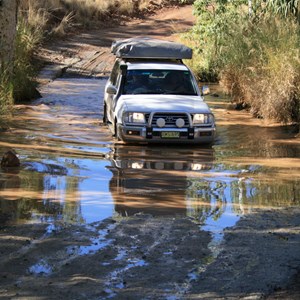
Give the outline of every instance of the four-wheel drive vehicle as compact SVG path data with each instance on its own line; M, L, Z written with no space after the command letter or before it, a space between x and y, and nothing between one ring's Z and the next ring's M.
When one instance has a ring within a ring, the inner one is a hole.
M141 142L156 143L213 143L215 134L214 116L202 97L196 81L190 69L181 60L193 57L191 49L181 44L142 37L124 40L112 44L112 51L117 57L110 77L105 87L103 120L109 127L113 134L121 141L137 143Z

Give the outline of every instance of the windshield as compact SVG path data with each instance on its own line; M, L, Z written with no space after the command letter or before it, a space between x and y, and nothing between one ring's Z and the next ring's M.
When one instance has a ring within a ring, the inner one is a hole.
M195 82L190 72L189 71L171 70L129 70L128 69L123 88L123 94L162 94L185 95L197 95L197 90L195 86Z

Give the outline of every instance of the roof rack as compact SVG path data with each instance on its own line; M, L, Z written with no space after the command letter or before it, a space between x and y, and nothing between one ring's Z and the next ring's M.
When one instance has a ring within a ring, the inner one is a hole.
M170 60L175 59L192 59L192 49L182 44L178 43L145 37L136 37L134 38L126 39L113 42L112 45L111 50L113 54L120 58L138 58L161 59L166 59Z

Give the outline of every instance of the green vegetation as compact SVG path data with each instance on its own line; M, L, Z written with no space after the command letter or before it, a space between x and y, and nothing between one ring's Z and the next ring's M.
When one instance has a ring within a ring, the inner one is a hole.
M194 0L194 12L197 17L197 23L193 28L184 38L188 44L194 48L194 57L191 64L200 81L219 81L227 93L231 95L237 106L249 108L253 115L267 119L283 122L299 121L300 117L300 46L300 0ZM5 114L13 104L33 98L36 94L34 79L36 72L33 61L34 53L45 39L63 35L71 28L82 26L92 26L108 20L117 20L147 11L153 1L147 0L129 0L125 1L115 0L20 0L18 29L17 34L13 77L9 76L9 72L2 70L0 77L0 114ZM189 3L193 2L189 0L155 0L158 5L169 3Z
M298 33L299 29L296 24L287 20L284 22L274 19L268 19L260 23L259 26L253 26L250 31L251 35L240 28L236 28L236 33L235 38L223 54L223 68L220 74L222 84L227 92L231 94L235 102L244 106L249 106L252 113L256 116L268 119L272 119L283 122L289 122L298 118L299 110L299 99L300 93L299 86L300 82L299 37Z
M29 100L35 97L37 93L34 79L36 72L33 62L34 51L36 51L43 38L43 33L45 22L41 22L40 11L26 10L20 9L18 19L17 30L15 42L15 50L13 55L14 59L10 71L13 70L13 72L9 72L7 66L2 65L1 68L7 70L7 71L2 71L0 77L0 115L6 115L11 109L13 104L23 101ZM32 21L33 16L36 20L33 25Z
M34 54L45 39L60 37L66 34L67 30L80 27L103 26L109 20L116 23L127 17L148 12L151 3L156 3L155 8L160 5L181 3L185 0L122 0L20 0L19 5L17 31L12 76L9 71L5 71L5 66L0 66L1 71L0 78L0 115L6 114L10 109L14 103L18 103L30 100L37 95L36 86L34 81L37 71L36 62L34 62Z
M56 33L58 31L63 30L70 26L85 26L89 27L109 19L116 22L120 16L130 16L144 10L149 6L150 0L140 0L136 1L132 0L127 0L123 1L119 0L21 0L20 7L24 12L29 12L28 16L32 24L36 21L40 22L40 17L43 16L43 18L50 26L48 30L50 34ZM167 2L162 0L154 1L159 5L163 2Z
M234 1L224 0L196 0L194 4L194 10L198 20L191 32L184 37L196 51L192 67L200 79L206 81L220 81L226 92L232 96L234 102L240 107L248 107L253 115L267 119L283 122L299 121L300 117L299 105L300 101L300 34L300 0L238 0Z
M36 85L34 79L37 70L34 66L32 59L35 51L39 45L42 39L42 28L32 27L24 18L20 18L17 29L15 52L14 69L14 73L12 81L13 87L13 98L15 103L27 101L35 97L37 93L36 89Z
M0 77L0 114L4 114L9 111L14 103L18 103L22 101L27 101L33 98L37 95L36 86L34 79L36 72L35 68L33 66L32 60L34 52L41 41L42 38L41 29L32 27L24 17L20 16L17 31L15 43L15 49L13 67L13 73L3 72Z

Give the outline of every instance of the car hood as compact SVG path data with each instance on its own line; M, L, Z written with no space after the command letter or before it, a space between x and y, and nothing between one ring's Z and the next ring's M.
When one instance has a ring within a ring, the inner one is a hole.
M204 102L202 98L198 96L166 95L122 95L118 100L117 106L123 111L146 112L158 111L159 112L178 112L201 113L209 113L210 111L208 105Z

